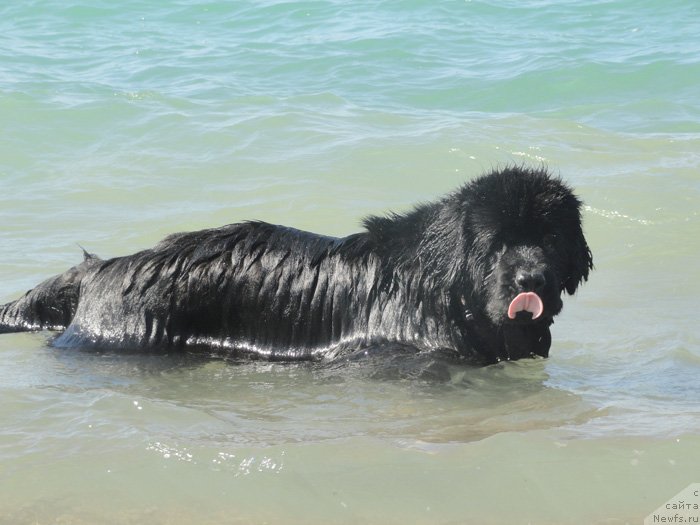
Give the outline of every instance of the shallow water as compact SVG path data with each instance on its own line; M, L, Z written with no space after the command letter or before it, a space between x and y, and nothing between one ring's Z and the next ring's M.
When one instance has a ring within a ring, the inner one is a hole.
M464 2L172 2L166 4L51 1L3 5L0 14L0 302L9 301L41 280L78 262L81 245L107 258L150 246L169 233L256 218L337 236L357 231L361 217L428 201L493 167L509 163L546 164L572 184L586 203L584 221L597 268L554 324L551 358L474 369L428 364L408 370L399 363L364 362L341 366L247 362L187 355L125 355L50 348L48 333L3 335L0 344L0 523L509 523L635 523L691 483L700 481L700 338L697 334L700 244L700 7L691 2L468 1Z

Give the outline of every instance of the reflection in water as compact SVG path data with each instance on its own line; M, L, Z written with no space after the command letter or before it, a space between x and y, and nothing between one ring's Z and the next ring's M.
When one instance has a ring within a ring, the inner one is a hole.
M64 391L101 392L103 405L119 404L112 416L133 418L134 410L144 413L138 424L145 430L156 426L161 435L181 439L184 434L195 443L211 445L266 443L313 442L364 435L395 439L411 438L431 442L467 442L477 440L505 431L522 431L580 425L605 413L565 389L552 387L545 360L533 359L478 368L467 365L449 354L418 352L402 346L367 349L336 361L290 363L244 360L230 357L190 354L145 355L73 350L48 350L44 355L56 373L53 378L44 378L52 388Z

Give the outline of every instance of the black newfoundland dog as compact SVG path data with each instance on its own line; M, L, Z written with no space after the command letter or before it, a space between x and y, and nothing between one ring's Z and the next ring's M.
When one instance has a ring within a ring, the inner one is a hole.
M592 256L582 232L580 202L565 183L542 170L512 166L480 177L438 201L418 206L409 213L366 218L365 231L339 239L260 222L249 222L167 237L155 247L132 255L105 260L86 253L83 263L38 285L18 300L0 307L0 333L46 329L64 331L52 342L56 347L85 346L105 348L165 350L196 347L273 359L337 358L349 350L396 345L422 351L443 350L481 364L548 354L551 341L549 327L562 308L561 292L573 294L592 269Z

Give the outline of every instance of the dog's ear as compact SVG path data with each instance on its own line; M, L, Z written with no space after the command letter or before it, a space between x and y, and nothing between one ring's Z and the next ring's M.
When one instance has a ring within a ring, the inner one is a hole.
M571 248L568 254L568 261L567 268L568 270L563 283L563 287L569 295L573 295L579 285L588 280L589 271L593 269L593 262L591 250L588 246L580 225L578 225L577 230L571 242Z

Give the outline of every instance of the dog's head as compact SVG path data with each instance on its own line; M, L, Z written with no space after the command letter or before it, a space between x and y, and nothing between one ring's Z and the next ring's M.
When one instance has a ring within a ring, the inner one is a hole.
M472 302L482 309L482 314L494 325L502 329L504 333L524 333L522 329L532 325L532 331L544 331L562 308L562 292L573 294L581 283L587 279L592 266L592 257L582 231L580 211L581 203L566 184L542 170L531 170L520 168L510 168L480 177L465 187L462 194L465 198L465 238L471 239L467 261L471 278ZM546 356L549 347L547 330L547 344L527 344L513 345L516 353L534 353Z

